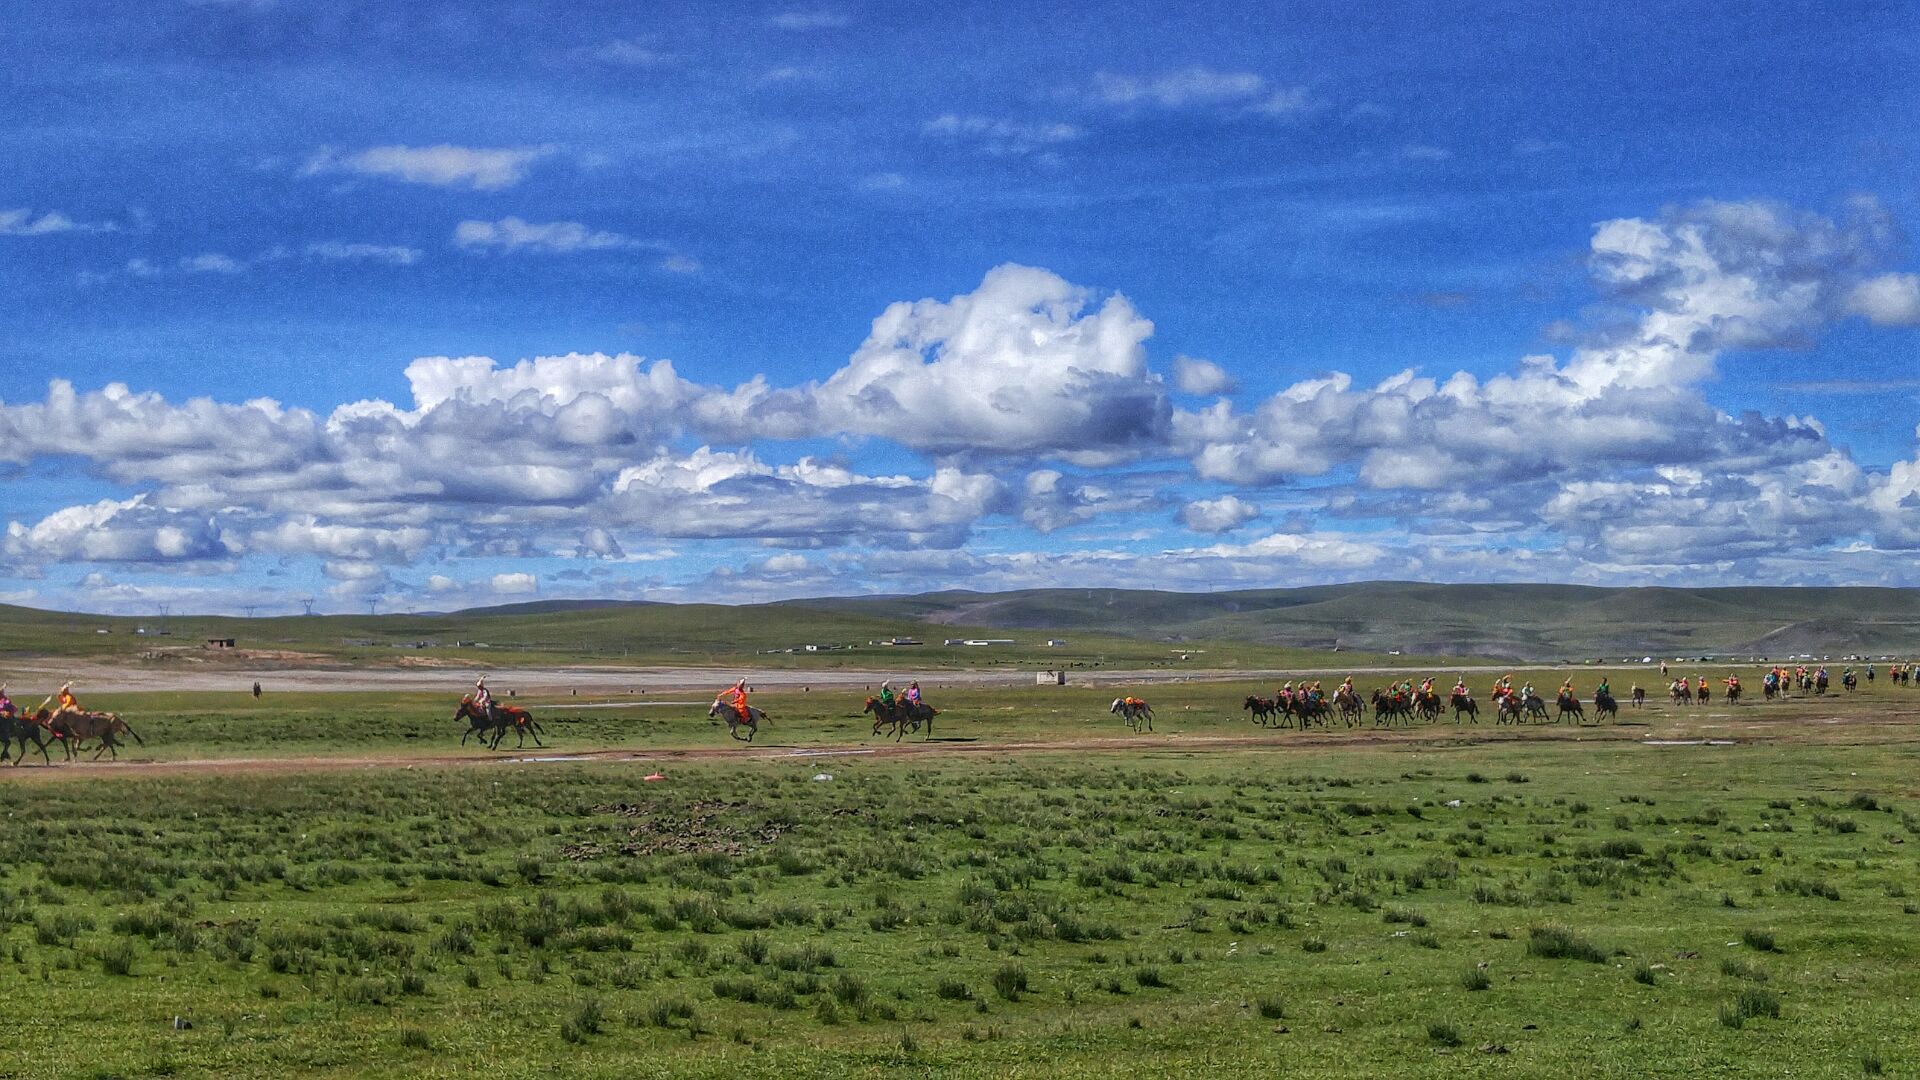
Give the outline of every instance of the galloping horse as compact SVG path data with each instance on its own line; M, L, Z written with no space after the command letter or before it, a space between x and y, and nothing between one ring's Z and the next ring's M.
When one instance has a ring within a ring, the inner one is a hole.
M1725 695L1728 705L1737 705L1742 693L1742 687L1738 682L1727 684Z
M740 741L751 742L760 724L769 721L767 714L757 707L747 706L745 717L736 707L716 699L710 708L708 715L710 719L724 719L727 725L730 737ZM744 728L748 731L744 739L739 733L739 729Z
M67 760L72 761L84 742L98 738L102 744L94 753L93 760L97 760L101 753L111 751L113 760L117 761L118 735L123 733L131 736L144 748L144 741L117 713L69 712L47 715L47 710L42 709L32 718L35 722L45 724L50 732L64 744Z
M1252 720L1264 727L1270 726L1269 719L1277 714L1281 717L1283 725L1288 715L1275 700L1257 696L1248 696L1243 704L1243 710L1250 712Z
M1396 693L1390 695L1382 690L1376 689L1371 699L1374 710L1376 726L1383 724L1389 727L1397 717L1404 723L1410 725L1413 713L1410 700Z
M1545 701L1537 695L1531 695L1526 697L1522 704L1528 718L1534 721L1543 723L1549 720Z
M1500 696L1497 700L1497 712L1496 719L1498 723L1505 724L1509 723L1518 724L1522 721L1524 711L1517 694L1509 693Z
M1109 712L1120 715L1125 719L1130 730L1141 730L1152 731L1151 719L1153 714L1150 705L1142 699L1132 698L1122 698L1113 700Z
M1563 721L1570 715L1579 723L1585 723L1585 714L1580 700L1573 694L1564 692L1558 695L1556 702L1558 709L1555 719L1555 723Z
M1432 723L1436 721L1443 708L1437 692L1423 690L1416 692L1414 700L1414 707L1426 722Z
M1618 704L1615 698L1609 693L1597 692L1594 699L1594 711L1596 723L1602 719L1611 717L1617 721Z
M1633 686L1631 696L1631 702L1636 709L1644 707L1646 699L1646 693L1644 689L1638 686Z
M490 750L497 750L510 726L518 737L516 749L523 748L528 735L532 736L537 748L545 748L539 737L545 731L526 710L516 707L494 706L497 717L490 716L476 704L472 696L468 695L462 699L452 719L456 721L466 719L471 727L462 735L461 745L465 745L467 738L479 732Z
M1858 680L1856 675L1850 670L1842 674L1842 684L1847 691L1851 693L1857 690Z
M1334 699L1344 723L1350 728L1364 718L1365 707L1357 692L1343 687L1337 691Z
M1455 723L1458 724L1462 715L1466 715L1471 721L1477 724L1478 707L1473 698L1468 694L1455 694L1451 695L1450 704L1455 714Z
M0 714L0 763L12 756L16 767L23 762L30 742L38 748L43 757L43 762L50 765L50 758L47 751L48 732L42 723L29 716L9 714ZM18 741L19 749L17 756L9 754L11 743Z
M1696 702L1701 705L1710 704L1712 696L1712 691L1710 686L1705 679L1701 679L1697 687L1695 693Z
M872 734L879 735L884 728L892 727L898 742L908 731L918 731L923 723L927 730L926 738L930 739L932 735L932 719L939 711L924 703L918 705L902 700L895 701L891 707L876 697L869 696L863 705L863 712L872 714L875 718Z

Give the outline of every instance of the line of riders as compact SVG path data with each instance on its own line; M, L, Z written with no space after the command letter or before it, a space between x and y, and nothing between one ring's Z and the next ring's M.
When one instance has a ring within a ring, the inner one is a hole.
M90 711L81 707L69 681L31 712L22 711L9 696L7 684L0 684L0 763L11 759L16 767L23 762L30 746L41 752L43 763L52 764L47 748L50 742L58 744L63 750L67 761L72 761L92 741L100 742L93 755L96 761L102 753L110 753L116 761L120 735L128 735L143 747L145 742L118 714Z
M1431 724L1451 707L1455 724L1466 718L1477 724L1479 707L1463 677L1459 677L1444 702L1429 676L1416 687L1411 679L1377 688L1363 701L1350 674L1341 682L1329 700L1319 681L1286 682L1273 697L1249 696L1242 707L1261 726L1304 728L1314 722L1325 728L1336 715L1351 728L1364 720L1370 708L1376 725L1409 724L1416 715ZM1547 701L1529 682L1515 690L1511 673L1495 680L1491 692L1498 723L1586 720L1586 711L1570 676L1560 687L1554 701L1557 711L1550 718ZM1827 669L1773 667L1761 679L1766 700L1785 695L1792 686L1804 693L1824 694L1829 686ZM1675 678L1668 688L1674 703L1708 704L1713 696L1713 686L1706 676ZM1603 676L1592 698L1594 721L1618 715L1619 703L1612 693L1609 680ZM1888 676L1897 685L1907 686L1915 675L1916 664L1897 662L1889 666ZM1740 676L1731 674L1721 681L1727 703L1737 703L1743 691ZM1644 706L1647 692L1637 685L1630 688L1629 699L1634 708ZM1842 684L1850 691L1857 688L1859 678L1850 666L1843 671ZM1864 671L1870 684L1877 675L1871 662Z

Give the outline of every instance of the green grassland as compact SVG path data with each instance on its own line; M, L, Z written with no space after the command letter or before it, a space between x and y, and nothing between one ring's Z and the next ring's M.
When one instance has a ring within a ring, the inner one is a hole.
M0 779L0 962L0 1071L13 1076L519 1076L994 1075L1506 1075L1713 1076L1910 1074L1920 1063L1913 1008L1920 986L1919 693L1882 684L1854 696L1689 710L1657 706L1600 728L1422 725L1387 736L1335 727L1331 741L1251 727L1234 708L1245 684L1155 686L1156 729L1120 751L771 758L541 764L447 767L143 775L138 768L11 768ZM151 745L129 757L356 752L408 756L457 741L445 700L270 694L258 702L129 695L124 705ZM1103 710L1112 688L941 692L948 738L1011 741L1125 733ZM732 746L692 707L546 720L556 748ZM810 747L874 745L846 695L759 695L777 719L763 740ZM310 746L292 732L330 723L333 745ZM1230 734L1264 741L1228 749L1206 739ZM1645 745L1727 737L1737 745Z
M455 683L446 693L377 692L279 693L136 692L85 696L87 707L122 713L146 744L121 751L127 762L266 756L392 755L437 756L457 752L468 723L452 719L464 686ZM922 681L928 701L940 709L932 734L940 745L1125 736L1127 728L1107 708L1117 695L1138 694L1154 706L1154 735L1157 739L1259 737L1283 744L1300 733L1254 726L1243 706L1248 695L1273 695L1273 682L1217 681L985 688L943 685L936 671ZM531 695L509 699L532 713L545 732L540 741L559 751L658 750L738 747L706 713L712 694L723 684L717 675L713 690ZM1669 731L1679 724L1698 737L1718 737L1744 725L1789 726L1789 718L1813 706L1854 717L1903 701L1920 703L1920 691L1897 691L1882 680L1850 696L1838 690L1824 699L1798 699L1794 706L1767 707L1752 701L1759 674L1749 672L1749 701L1736 708L1668 710L1657 672L1639 668L1516 669L1516 686L1532 681L1547 696L1569 676L1586 699L1603 675L1623 702L1636 680L1649 689L1653 704L1641 713L1624 706L1619 723L1580 729L1584 738L1640 738L1659 725ZM772 717L753 745L812 749L892 745L892 735L874 736L872 716L862 713L863 689L757 692L752 700ZM1395 738L1443 739L1498 729L1487 694L1491 672L1470 675L1483 711L1477 724L1455 724L1449 711L1439 725L1392 729ZM1363 694L1401 675L1361 674L1355 679ZM1376 733L1371 719L1356 730L1334 720L1329 736ZM1292 673L1334 687L1341 670ZM511 672L494 681L503 696L512 686ZM1443 693L1452 677L1436 670ZM470 739L466 751L485 757ZM925 731L905 739L925 742ZM518 748L511 736L502 748Z

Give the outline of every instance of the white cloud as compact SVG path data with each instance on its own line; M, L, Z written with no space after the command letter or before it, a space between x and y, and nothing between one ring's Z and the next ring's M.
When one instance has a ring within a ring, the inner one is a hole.
M635 246L632 240L615 232L592 229L582 223L562 221L536 224L511 216L492 222L465 219L456 226L452 241L455 246L470 251L493 249L508 252L528 250L556 253L568 253L586 250L607 250Z
M0 236L38 236L69 232L115 232L115 226L104 223L92 224L76 222L66 214L53 210L43 211L36 215L30 208L0 209Z
M678 274L697 274L704 268L698 260L686 255L674 254L666 257L660 262L660 268L668 272Z
M800 430L878 435L934 453L1054 454L1081 461L1117 460L1163 441L1169 408L1163 384L1147 367L1144 342L1154 329L1123 296L1109 296L1090 312L1094 295L1045 270L1009 264L991 270L975 291L944 300L893 303L873 324L872 332L847 365L822 383L773 401L788 404Z
M161 563L224 559L236 553L214 522L206 518L170 510L152 504L144 494L125 500L110 500L58 510L32 525L10 522L0 549L13 558L34 562L90 562Z
M1248 72L1222 72L1200 67L1193 67L1145 78L1107 73L1096 74L1094 82L1095 92L1099 99L1112 104L1150 103L1167 108L1173 108L1252 99L1267 89L1266 80L1260 75Z
M381 146L344 154L328 148L316 152L306 163L302 175L348 173L443 187L462 187L477 191L499 191L518 185L535 162L554 153L554 147L476 148L442 144L423 148L398 145Z
M1221 533L1233 529L1258 516L1261 512L1258 506L1230 494L1213 499L1192 501L1182 508L1179 515L1182 523L1196 532Z
M516 572L497 574L490 579L489 586L494 593L505 595L521 595L537 593L539 586L538 576L530 573Z
M1891 326L1920 326L1920 274L1906 273L1889 273L1860 282L1846 298L1846 311L1864 316L1876 325Z
M1213 362L1198 358L1181 355L1174 358L1175 384L1182 393L1200 396L1212 396L1232 393L1236 387L1236 381L1222 368Z
M1171 110L1230 106L1237 110L1273 117L1292 117L1311 112L1317 107L1305 87L1274 87L1265 77L1253 72L1230 72L1195 66L1150 76L1125 75L1103 72L1095 75L1090 98L1097 103L1121 107L1150 106Z
M418 249L399 245L387 245L359 242L323 241L307 244L303 250L308 256L331 261L368 261L398 266L414 265L422 258L423 252Z
M1444 147L1427 144L1410 144L1402 148L1401 155L1409 160L1432 162L1446 161L1452 158L1452 151Z
M197 256L183 257L178 264L181 270L188 273L206 273L235 274L243 272L247 264L226 255L215 253L206 253Z
M972 144L989 154L999 156L1014 156L1031 154L1079 139L1083 133L1073 125L1055 122L1035 122L948 113L927 122L922 127L923 134Z

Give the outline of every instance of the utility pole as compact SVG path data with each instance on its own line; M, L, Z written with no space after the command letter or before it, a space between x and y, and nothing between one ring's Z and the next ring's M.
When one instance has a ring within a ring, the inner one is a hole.
M315 601L313 598L302 598L298 601L304 606L304 614L307 616L313 616L313 608Z
M248 604L250 605L243 605L243 610L247 619L253 619L258 608L258 605Z
M158 608L160 619L159 633L163 635L169 634L166 621L170 613L170 603L159 603Z

